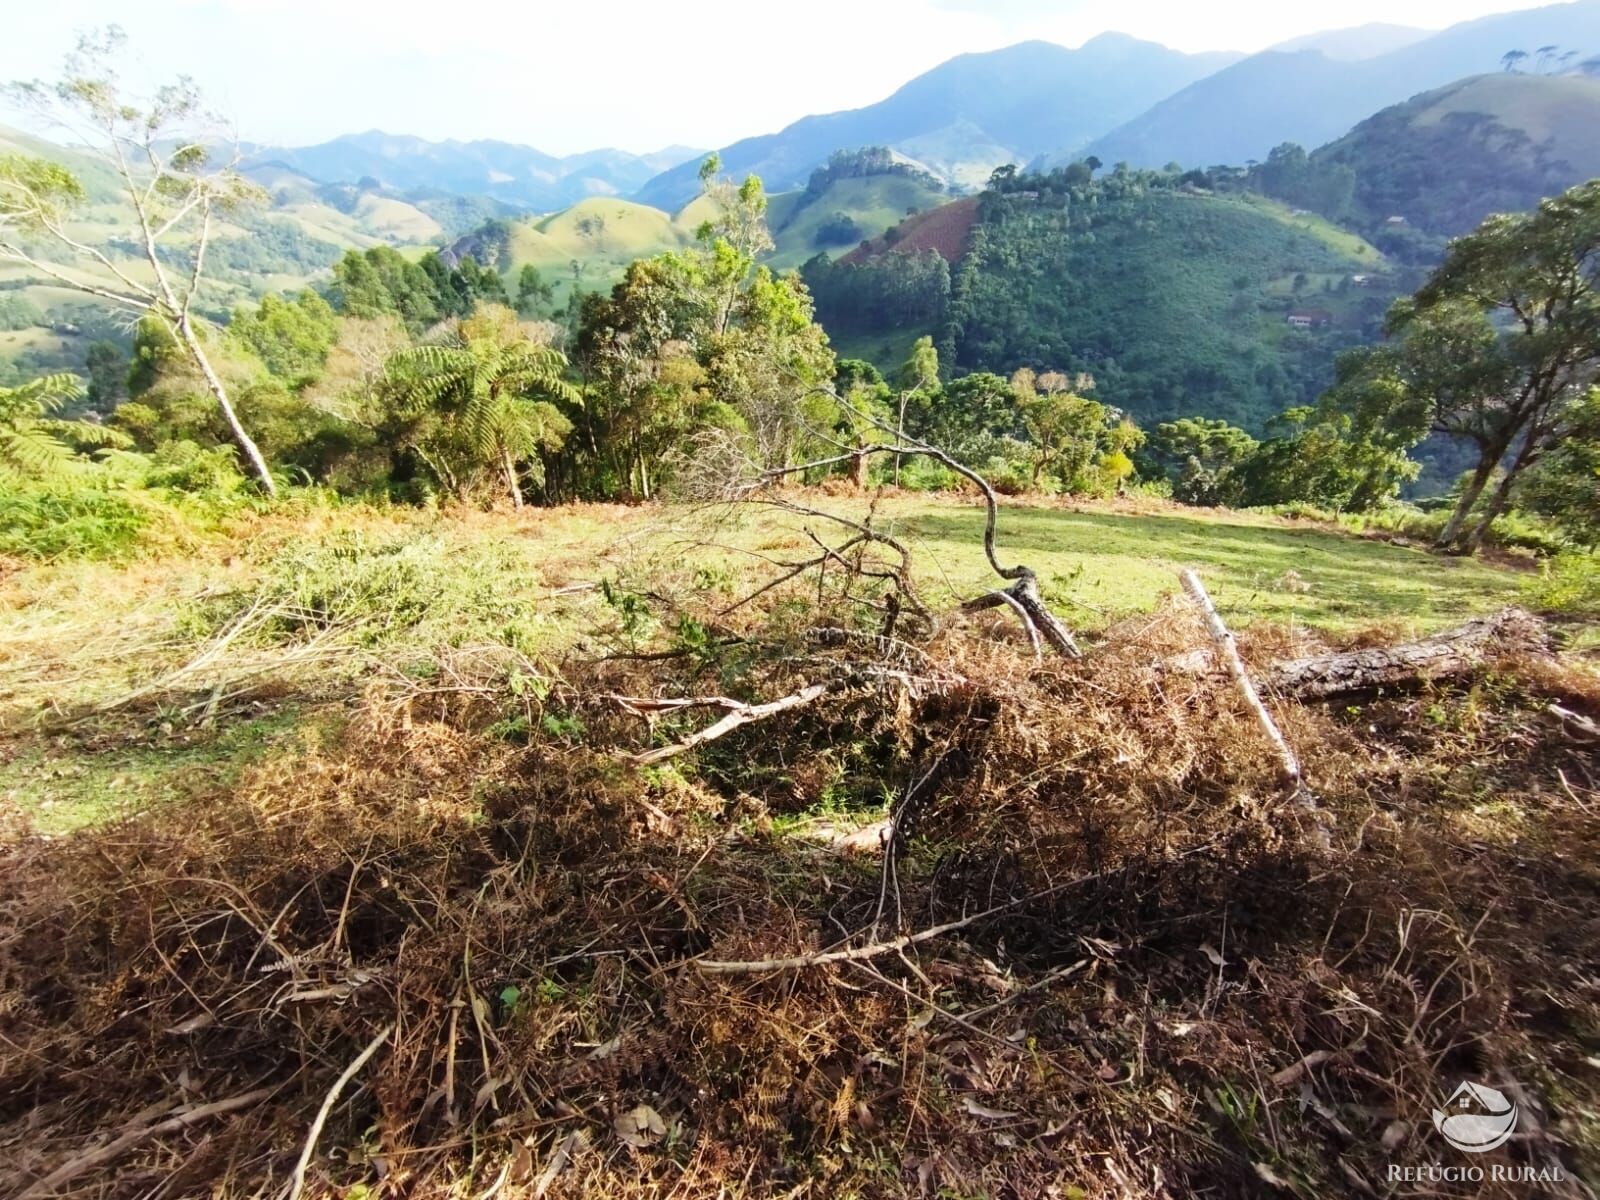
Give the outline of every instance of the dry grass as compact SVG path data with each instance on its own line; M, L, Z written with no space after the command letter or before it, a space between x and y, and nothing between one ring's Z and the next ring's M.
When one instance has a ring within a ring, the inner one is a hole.
M508 540L503 521L468 519L438 561L526 578L535 613L503 612L497 588L338 553L302 560L304 531L266 528L246 554L183 579L153 563L106 603L104 644L79 663L46 646L106 577L55 573L56 598L11 625L11 712L66 695L54 721L13 736L80 744L184 738L298 704L263 753L185 783L176 802L61 838L36 837L21 816L0 861L0 1192L79 1165L58 1195L243 1197L281 1193L325 1104L306 1195L512 1197L1145 1197L1389 1194L1388 1164L1461 1160L1433 1134L1429 1113L1463 1076L1518 1089L1522 1135L1487 1160L1593 1176L1600 1162L1595 1069L1600 1010L1591 952L1600 928L1600 774L1592 745L1547 715L1548 701L1600 713L1600 677L1572 661L1507 661L1462 684L1331 708L1272 702L1319 805L1312 813L1279 795L1273 756L1225 680L1165 666L1206 639L1194 613L1174 603L1105 625L1085 660L1036 662L1008 617L946 623L915 645L816 635L862 614L811 584L733 610L740 558L688 554L627 511L576 513ZM703 710L639 717L606 697L711 695L766 701L819 681L828 697L651 767L630 760L710 722ZM998 906L997 914L893 954L793 971L708 975L696 962L790 956L940 924ZM893 807L907 831L892 876L819 834L867 826ZM1303 626L1257 622L1241 640L1258 668L1322 640ZM362 535L408 564L416 531L374 516ZM1523 1195L1529 1188L1434 1184L1405 1195ZM389 1024L394 1031L330 1104L334 1081ZM740 544L786 555L792 530ZM314 581L315 605L267 584ZM203 1106L265 1091L238 1109L208 1115ZM118 663L113 629L144 650ZM566 589L599 576L617 581L609 592Z

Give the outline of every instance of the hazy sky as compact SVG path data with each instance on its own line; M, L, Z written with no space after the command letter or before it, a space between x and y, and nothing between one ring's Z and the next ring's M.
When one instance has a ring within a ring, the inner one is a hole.
M1435 28L1489 13L1536 6L1542 0L1346 0L1335 6L1242 0L934 0L474 0L456 5L424 0L10 0L28 15L8 17L0 44L0 80L53 75L79 31L115 21L127 31L141 72L153 78L192 74L248 140L299 145L373 127L432 138L500 138L563 154L608 145L641 152L678 142L707 148L779 128L802 115L870 104L915 75L954 55L1039 37L1073 47L1111 28L1186 50L1257 50L1298 35L1377 20Z

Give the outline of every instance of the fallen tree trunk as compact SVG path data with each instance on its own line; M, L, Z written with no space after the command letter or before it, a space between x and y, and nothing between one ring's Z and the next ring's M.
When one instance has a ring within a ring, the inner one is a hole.
M1396 687L1404 687L1464 675L1502 656L1519 653L1549 653L1549 634L1543 621L1525 610L1512 607L1491 616L1474 619L1454 629L1418 641L1390 647L1370 648L1288 661L1274 665L1266 683L1278 693L1304 700L1323 700Z

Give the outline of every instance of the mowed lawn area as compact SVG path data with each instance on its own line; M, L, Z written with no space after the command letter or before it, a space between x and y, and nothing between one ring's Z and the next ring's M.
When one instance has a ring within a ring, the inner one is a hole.
M717 612L817 550L807 531L837 543L847 535L825 518L766 508L717 513L685 507L582 505L519 514L440 514L355 507L267 517L179 552L123 564L68 562L18 566L0 582L0 839L10 817L41 831L59 833L155 803L219 793L249 767L338 730L348 706L377 675L424 677L444 658L494 646L554 666L565 653L599 653L622 637L639 646L671 641L673 623L648 617L666 594L697 596L701 611ZM1379 624L1389 636L1428 631L1518 600L1522 572L1266 516L1145 503L1124 505L1006 502L996 536L1001 562L1033 566L1047 598L1073 627L1088 634L1112 620L1152 609L1178 587L1177 571L1195 566L1230 623L1287 622L1337 638ZM919 590L940 611L995 585L982 550L983 508L974 497L895 495L880 498L872 519L914 550ZM869 503L864 497L811 491L794 495L796 504L860 518ZM784 585L799 596L812 593L810 577ZM631 593L644 597L635 611L616 598Z

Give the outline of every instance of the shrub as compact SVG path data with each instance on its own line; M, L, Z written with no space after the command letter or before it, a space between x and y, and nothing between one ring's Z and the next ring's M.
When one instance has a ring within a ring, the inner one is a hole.
M124 493L88 487L52 487L42 485L0 488L0 555L39 560L68 558L119 559L132 556L153 514L131 502Z
M1525 591L1530 604L1536 608L1570 617L1600 618L1600 556L1592 552L1568 551L1543 561L1538 576L1526 584Z

